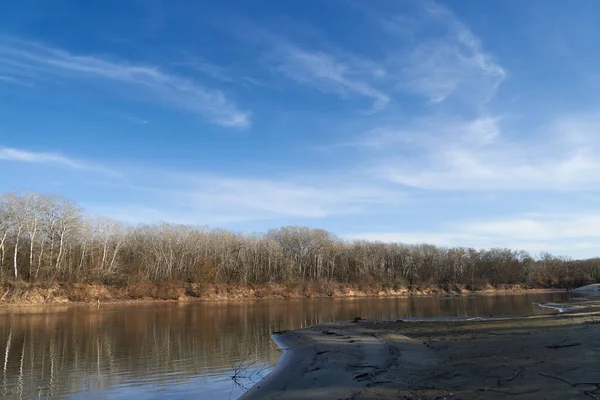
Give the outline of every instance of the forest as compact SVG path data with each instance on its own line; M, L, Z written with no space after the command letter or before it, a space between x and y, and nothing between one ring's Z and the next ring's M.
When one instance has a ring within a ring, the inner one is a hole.
M124 288L143 283L181 285L234 285L253 288L271 284L301 284L305 283L367 285L372 287L421 288L429 286L444 288L459 286L474 290L480 287L518 284L528 288L567 288L600 281L600 258L577 260L545 254L533 256L522 250L498 248L481 250L461 247L447 248L424 244L416 245L344 240L325 230L294 226L283 227L263 233L247 234L203 227L162 223L133 226L106 218L87 216L79 205L65 197L27 192L9 192L0 195L0 284L9 290L12 286L86 283Z

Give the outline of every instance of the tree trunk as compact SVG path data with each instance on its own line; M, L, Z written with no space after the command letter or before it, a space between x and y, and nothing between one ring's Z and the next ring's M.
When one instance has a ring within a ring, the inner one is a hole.
M55 269L57 270L60 268L61 260L63 254L64 248L64 237L66 233L64 230L61 233L59 246L59 250L56 261Z
M2 239L0 242L0 250L1 254L0 263L0 267L4 266L5 248L5 242L8 232L8 230L6 230L3 235Z
M35 280L37 280L38 276L42 261L44 251L45 239L43 239L40 246L40 255L39 253L38 261L36 267Z
M29 265L29 281L33 280L32 279L33 260L34 256L34 242L37 231L37 219L34 218L34 222L33 229L29 231L30 244Z
M109 271L113 271L115 261L122 243L118 242L117 242L109 267Z
M13 264L14 270L14 277L16 281L18 278L18 262L17 257L18 259L18 252L19 240L21 233L22 227L20 224L17 232L14 250Z
M103 252L102 259L100 267L101 270L104 270L106 260L107 256L108 239L108 235L107 233L104 243L103 248Z

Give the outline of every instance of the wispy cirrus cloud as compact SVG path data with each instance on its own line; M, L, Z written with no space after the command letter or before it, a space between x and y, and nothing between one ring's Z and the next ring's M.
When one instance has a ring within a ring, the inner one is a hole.
M210 62L204 59L197 57L193 57L191 60L183 62L176 62L172 65L185 67L193 69L202 73L216 80L224 82L230 83L235 81L234 77L223 67L219 65Z
M202 171L194 172L175 171L133 164L120 166L118 175L112 167L73 158L64 154L0 147L0 161L29 163L39 165L41 177L46 167L51 165L70 169L75 172L69 176L69 188L87 184L91 173L101 173L107 178L93 184L110 187L102 196L106 197L104 204L89 203L93 212L134 223L145 223L161 221L194 224L212 224L259 220L294 219L320 219L336 215L353 215L371 212L373 207L381 208L387 205L396 205L405 201L406 196L400 189L386 187L349 175L344 177L325 174L309 177L287 176L279 179L210 174ZM138 200L133 204L122 198L134 198Z
M237 84L243 86L250 87L263 86L264 84L258 80L237 70L213 63L207 60L197 56L193 56L187 61L171 63L175 66L191 69L211 78L218 81L230 84Z
M399 53L392 51L389 70L398 71L395 75L398 89L425 96L432 104L440 103L450 98L475 105L485 103L491 99L507 74L504 68L494 60L493 56L486 51L480 39L448 9L440 4L430 1L424 1L417 4L419 11L414 20L408 21L405 15L380 16L380 24L383 29L400 41L413 43L416 26L427 26L439 34L430 34Z
M371 61L359 59L355 56L338 57L331 53L315 50L307 50L284 41L279 41L272 51L266 55L266 59L276 71L301 84L309 85L323 92L336 94L343 98L356 96L365 97L372 101L371 113L383 110L390 101L390 97L374 85L369 82L385 75L383 68Z
M4 147L0 147L0 160L9 161L13 161L43 164L54 164L79 169L84 169L88 168L88 165L84 163L56 153L39 152L35 152Z
M13 162L19 162L46 165L53 165L78 170L82 170L100 173L111 176L116 177L120 176L120 174L112 169L102 166L72 158L58 153L44 152L40 152L4 147L0 146L0 161Z
M247 127L250 123L250 112L242 111L220 91L207 89L192 79L171 74L157 67L137 65L109 60L93 56L75 55L64 50L26 41L0 37L0 72L14 78L25 77L32 79L52 76L71 80L76 78L85 79L101 79L111 82L128 84L146 95L150 95L153 101L167 104L171 106L203 117L211 123L228 127Z
M245 44L253 47L259 54L259 67L265 67L269 73L291 80L299 87L309 88L324 93L334 95L343 100L366 100L372 103L367 113L376 113L385 109L391 101L390 96L381 87L386 73L384 65L371 59L367 56L344 50L343 46L334 44L325 39L326 35L323 31L315 34L322 39L315 43L315 36L311 35L309 40L300 39L306 31L318 32L313 27L299 26L304 24L290 23L298 29L293 28L287 32L294 31L300 35L284 35L281 30L270 29L267 25L260 25L243 17L235 16L235 30L228 30L228 33ZM223 77L221 68L215 69L213 65L202 63L199 67L217 78Z
M569 116L559 115L552 120L546 120L534 131L525 132L511 124L509 120L491 111L488 102L494 96L507 75L506 70L485 50L481 41L448 9L434 2L419 2L419 16L408 25L405 18L392 16L380 19L382 27L392 35L404 38L413 45L392 57L390 62L397 65L400 72L393 76L400 82L398 88L416 93L428 99L432 105L449 104L467 105L470 112L446 114L435 111L393 124L387 123L376 126L357 139L348 142L344 145L368 150L375 177L409 187L431 190L489 191L500 190L583 190L596 188L600 181L600 163L595 155L600 149L600 142L596 139L600 130L600 120L596 114ZM426 39L415 41L412 36L418 24L439 28Z
M202 224L214 224L261 220L267 221L296 219L301 220L316 220L339 215L354 215L368 213L375 207L379 209L403 203L406 199L406 194L396 188L388 188L349 176L343 177L324 174L303 179L296 176L289 176L276 179L208 174L200 171L196 173L189 172L185 173L153 169L152 180L147 179L148 173L139 172L135 167L127 171L128 181L127 186L120 186L120 192L135 191L136 197L146 199L138 205L144 210L144 216L149 215L146 211L153 209L156 216L162 215L167 221L176 221L187 218L189 223ZM125 204L118 204L106 208L104 212L115 218L119 216L130 222L144 222L135 212L123 211L128 210L133 206Z
M302 45L262 29L252 28L262 45L268 49L263 52L263 58L272 69L299 84L314 88L326 93L332 93L344 99L365 97L372 102L371 113L379 112L385 109L396 97L416 94L434 105L451 100L477 108L487 103L495 94L507 74L504 68L486 51L480 39L448 9L434 2L420 2L415 5L420 10L407 25L407 16L400 14L379 14L375 11L368 10L377 22L382 40L377 53L359 53L345 50L335 45L324 47ZM417 27L425 25L429 26L428 35L420 37Z
M544 214L522 215L517 217L470 222L465 224L463 229L481 235L492 235L496 237L524 240L529 240L533 239L540 240L585 239L600 238L598 227L600 223L600 212L594 211L588 213L574 212L559 214Z
M390 147L387 154L379 156L386 161L378 163L375 175L402 185L424 189L451 190L584 190L596 189L600 181L600 163L596 156L600 146L597 134L600 130L600 120L594 116L578 116L560 118L548 124L539 135L540 140L522 140L519 134L508 136L503 132L500 119L490 117L460 122L442 121L419 128L415 137L421 138L413 143L403 142L411 151L411 158L390 154L389 150L397 147Z
M600 210L590 210L586 212L553 213L541 214L519 215L501 219L487 219L451 222L436 230L428 231L403 231L369 232L347 234L343 237L354 240L369 240L392 243L419 244L424 243L450 247L460 246L480 249L489 248L503 248L520 249L528 251L532 254L547 252L558 254L575 252L592 256L598 256L595 252L600 245L600 233L597 228L600 221Z
M405 201L406 195L399 190L386 188L364 182L353 182L348 180L342 184L326 178L319 182L307 183L290 178L282 180L196 174L186 174L177 178L172 173L156 171L153 175L155 182L145 182L133 173L127 175L129 183L125 186L117 186L119 193L134 193L139 200L134 204L123 203L117 198L111 199L101 204L89 204L94 212L132 223L145 223L162 221L192 224L229 224L250 221L278 221L303 220L318 220L334 216L347 215L357 215L372 212L373 208L400 204ZM157 183L161 178L170 179L168 187Z
M293 178L281 180L222 177L203 177L198 179L207 190L187 195L196 203L210 204L210 209L219 208L219 204L225 205L230 210L223 210L223 214L231 214L238 210L250 216L255 215L270 219L280 217L312 218L324 218L332 215L353 214L365 212L370 206L402 203L405 197L399 190L386 188L366 182L346 179L340 179L338 183L334 177L323 177L311 183L307 183Z

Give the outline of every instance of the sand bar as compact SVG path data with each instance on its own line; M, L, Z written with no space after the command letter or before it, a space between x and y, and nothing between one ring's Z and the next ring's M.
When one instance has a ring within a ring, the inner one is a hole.
M505 319L467 319L438 321L368 321L329 323L274 335L275 342L285 351L276 369L244 395L242 399L481 399L497 398L534 399L600 398L600 301L580 301L567 312L548 315Z

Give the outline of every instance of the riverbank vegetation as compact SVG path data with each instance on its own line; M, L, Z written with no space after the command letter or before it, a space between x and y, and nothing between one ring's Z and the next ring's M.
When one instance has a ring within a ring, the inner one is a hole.
M255 297L269 296L273 290L285 297L285 290L295 290L298 295L390 294L408 292L471 290L500 287L547 288L567 288L600 281L600 259L576 260L544 254L535 258L523 250L499 249L444 248L425 244L415 245L343 240L324 230L301 227L284 227L261 234L242 234L219 229L162 223L158 224L131 226L105 218L86 216L80 206L63 196L11 192L2 194L0 200L0 299L6 300L34 289L51 293L62 290L70 300L93 300L92 290L112 293L115 299L140 298L169 298L185 296L203 298L220 291L223 297L236 290Z

